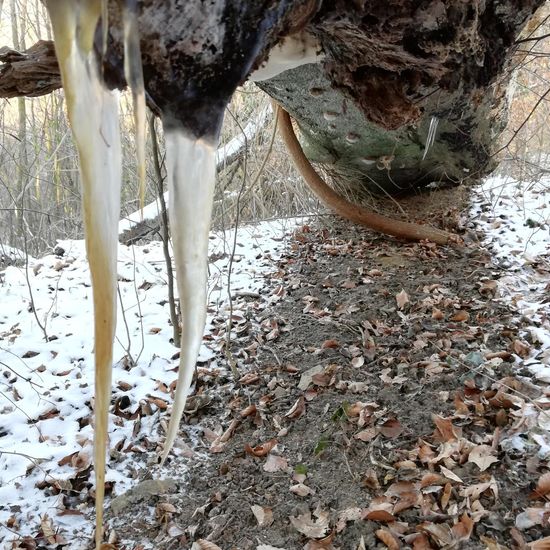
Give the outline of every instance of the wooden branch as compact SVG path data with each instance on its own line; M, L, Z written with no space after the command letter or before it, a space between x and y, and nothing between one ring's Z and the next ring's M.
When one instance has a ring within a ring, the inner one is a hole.
M36 97L48 94L62 86L60 73L53 42L49 41L39 41L31 47L23 52L5 47L0 49L0 72L0 98L10 98L23 96Z
M344 218L379 232L412 241L427 240L440 244L445 244L458 240L456 236L441 230L427 226L397 220L381 215L349 201L344 198L327 185L317 173L305 155L293 129L290 116L282 107L278 106L277 113L279 128L288 150L298 170L308 185L322 202Z

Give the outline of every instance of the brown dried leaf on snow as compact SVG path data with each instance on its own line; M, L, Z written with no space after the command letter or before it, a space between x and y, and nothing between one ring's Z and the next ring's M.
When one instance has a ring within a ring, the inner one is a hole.
M484 471L491 466L492 463L498 462L498 458L492 454L493 450L491 446L487 445L478 445L473 448L470 452L468 458L468 462L473 462L479 467L481 471Z
M274 519L273 517L273 513L272 509L268 507L264 507L257 505L252 505L251 509L260 527L266 527L272 524Z
M316 539L324 537L327 533L329 529L329 513L318 508L314 513L316 519L312 518L311 513L307 512L296 517L290 516L290 521L297 531L309 538Z
M546 523L547 527L550 523L550 509L546 508L527 508L524 512L520 513L516 518L515 524L518 529L523 530L529 529L538 525L543 525Z
M530 346L524 342L518 339L517 339L513 341L512 347L513 351L519 356L523 358L525 358L529 356L530 352Z
M403 289L396 295L396 299L397 305L399 309L403 309L406 304L410 303L408 294L406 293L404 289Z

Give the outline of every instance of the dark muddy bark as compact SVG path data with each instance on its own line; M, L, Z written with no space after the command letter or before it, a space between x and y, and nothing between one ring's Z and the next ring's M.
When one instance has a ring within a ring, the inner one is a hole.
M256 2L241 0L214 0L206 8L201 0L168 0L164 2L140 1L140 31L144 73L149 103L169 123L185 126L195 137L216 135L224 107L236 87L267 58L269 50L280 38L304 29L319 40L326 58L320 64L297 67L259 85L284 106L299 123L310 159L330 165L345 177L362 181L374 190L381 188L392 193L434 181L447 180L458 181L469 175L481 176L494 168L494 144L505 124L508 69L518 32L544 0L373 0L366 2L343 0L321 3L314 0L264 0ZM0 68L0 96L45 94L61 84L49 47L43 56L33 57L31 52L2 57L5 64ZM121 16L118 2L111 2L109 48L103 63L109 86L124 86L121 38ZM429 128L436 129L434 145L426 151ZM36 62L36 75L31 72L29 62Z

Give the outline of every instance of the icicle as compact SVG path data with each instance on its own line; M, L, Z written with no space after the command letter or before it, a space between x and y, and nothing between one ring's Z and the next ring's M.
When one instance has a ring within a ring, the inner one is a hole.
M208 243L215 179L215 144L209 143L202 139L197 140L187 135L181 129L165 129L167 170L169 194L169 211L179 295L181 303L182 321L180 364L175 397L161 462L164 462L175 440L193 375L202 340L206 316L207 266Z
M137 0L125 0L124 7L124 66L125 76L132 93L134 113L139 185L140 193L140 208L143 209L145 198L145 152L146 130L146 111L145 94L140 47L139 38Z
M430 123L427 136L426 141L424 152L422 159L424 161L429 151L432 147L435 141L436 133L437 133L438 119L437 117L431 116Z
M98 72L98 63L93 51L93 39L102 7L102 0L48 0L47 5L54 32L56 52L60 67L66 97L68 114L79 153L87 252L90 266L93 290L95 341L95 385L94 462L96 482L96 549L101 548L108 414L111 386L112 348L116 322L116 288L117 276L116 263L121 173L121 159L118 117L118 94L109 92L102 86Z

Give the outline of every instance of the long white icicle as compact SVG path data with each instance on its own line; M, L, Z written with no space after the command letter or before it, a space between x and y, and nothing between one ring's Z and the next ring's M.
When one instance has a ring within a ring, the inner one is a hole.
M93 39L102 7L102 0L48 0L47 4L54 32L56 51L61 71L70 122L79 153L87 253L90 266L93 290L95 342L94 462L96 483L96 550L101 548L102 535L106 445L107 441L108 413L111 388L112 349L116 323L117 245L121 175L121 157L118 115L118 94L105 90L98 73L97 60L93 50Z
M187 135L183 130L165 129L168 185L169 193L169 211L179 296L181 301L182 323L180 363L176 392L162 457L164 461L173 445L184 409L188 391L192 381L194 371L202 340L206 316L207 284L207 263L209 234L215 179L215 144L209 143L202 139L197 140Z

